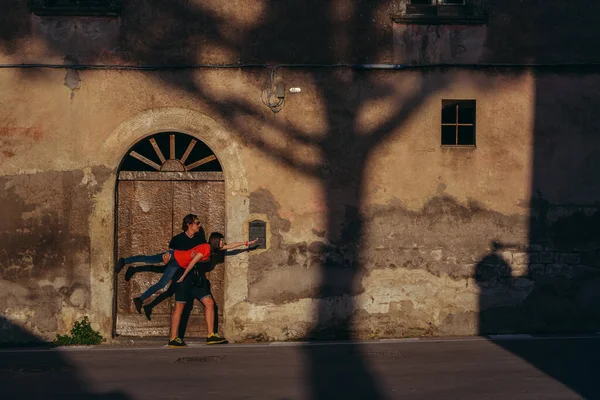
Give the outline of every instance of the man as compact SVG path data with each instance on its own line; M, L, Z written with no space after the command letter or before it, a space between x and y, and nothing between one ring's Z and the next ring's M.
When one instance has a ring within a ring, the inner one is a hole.
M197 245L206 243L206 239L204 230L198 218L195 214L188 214L183 218L182 225L182 232L174 236L169 243L169 250L190 250ZM142 306L144 302L139 296L133 299L137 311L141 314ZM128 281L132 277L135 272L136 267L129 267L124 278ZM120 258L118 262L116 270L117 275L121 271L125 264L125 259ZM148 305L144 305L143 307L146 317L150 320L151 309ZM166 266L170 259L170 254L166 252L163 256L163 262ZM181 275L179 274L174 277L176 280Z
M211 259L229 250L244 246L248 247L257 243L258 239L250 241L225 244L223 234L214 231L210 236L208 244L202 244L194 249L194 254L174 254L179 264L185 271L177 281L175 296L176 304L172 314L170 335L168 347L180 348L187 346L178 333L181 333L180 320L184 310L187 306L197 300L205 306L205 319L207 330L206 344L228 344L227 339L221 336L214 330L215 324L214 300L211 292L210 283L205 274L207 269L213 267Z
M205 233L197 216L193 214L189 214L184 217L182 224L182 232L172 238L169 244L169 249L178 250L189 250L200 244L206 243ZM168 256L167 261L168 263Z

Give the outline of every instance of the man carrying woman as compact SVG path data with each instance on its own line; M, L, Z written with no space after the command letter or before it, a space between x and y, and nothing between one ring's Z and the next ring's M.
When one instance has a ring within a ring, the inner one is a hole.
M188 214L183 218L182 227L182 232L174 236L169 243L169 251L150 256L146 255L141 255L125 258L120 258L115 269L117 274L123 269L125 265L133 263L162 263L166 264L163 275L159 281L148 289L140 296L133 299L137 312L141 313L143 307L148 319L151 311L145 304L149 303L150 297L168 284L179 270L179 266L172 257L174 250L186 251L206 242L205 234L203 229L197 216L193 214ZM136 267L130 266L126 274L126 281L135 271Z

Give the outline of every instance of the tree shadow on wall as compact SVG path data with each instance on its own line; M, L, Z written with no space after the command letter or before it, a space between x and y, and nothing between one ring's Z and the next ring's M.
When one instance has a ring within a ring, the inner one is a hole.
M285 79L286 86L299 82L311 86L311 104L298 104L297 110L319 120L314 126L301 124L284 108L275 114L258 101L246 99L235 90L215 91L211 73L188 70L156 73L157 80L201 102L204 112L224 126L243 146L258 150L269 161L302 177L317 182L323 201L325 228L322 247L315 256L319 277L313 325L303 339L308 341L329 340L345 340L345 347L310 345L304 347L306 377L314 399L342 397L379 399L384 397L376 377L363 357L357 329L371 329L358 326L356 298L362 291L361 283L365 268L362 254L364 198L368 183L367 169L379 151L393 138L401 136L406 124L437 92L457 83L452 74L436 71L399 77L393 71L361 71L344 68L318 68L299 71L274 67L263 72L240 70L239 78L258 94L263 88L271 88L274 79ZM203 24L175 24L161 35L148 36L146 30L126 33L122 48L128 62L155 63L157 54L152 54L152 47L159 48L167 43L211 43L210 48L222 48L239 58L241 62L257 62L275 65L286 63L321 63L325 64L389 62L392 45L392 20L382 2L348 2L346 9L333 13L334 3L320 0L309 0L300 2L264 1L259 17L249 29L222 36L221 21L201 6L185 8L175 3L161 9L161 18L185 21L198 18ZM190 45L176 57L183 64L196 64L200 48ZM378 121L372 124L362 119L365 109L386 103L377 110ZM137 36L144 36L143 46L133 45L142 41ZM306 21L310 21L315 29L307 29ZM146 21L142 26L153 26L152 21ZM225 87L231 82L225 79Z
M506 55L501 49L509 49L513 63L564 64L560 67L532 68L531 73L533 86L531 147L528 155L531 168L528 204L529 220L527 225L528 243L491 251L478 265L477 281L481 289L479 327L481 335L504 333L544 335L549 334L594 334L600 330L600 183L597 176L600 172L600 117L598 113L600 82L597 65L589 65L598 61L597 49L600 44L600 26L597 22L600 3L581 0L568 1L552 0L543 2L493 1L492 16L488 25L486 42L492 62L500 62ZM600 356L600 341L593 339L563 340L507 340L491 339L494 343L526 361L571 389L585 398L600 398L598 360Z
M576 283L573 276L561 274L560 267L555 264L542 264L539 258L542 253L528 252L529 256L539 263L511 266L506 257L525 254L517 250L514 246L493 242L489 253L476 264L475 277L480 291L479 306L479 335L488 336L490 341L525 360L531 365L557 380L585 398L600 398L600 370L597 365L600 354L600 341L593 337L565 339L544 337L544 334L569 333L594 333L600 329L600 316L598 311L590 314L580 311L591 308L586 293L592 288L586 283ZM534 334L533 337L515 337L510 334ZM593 305L597 308L598 302Z
M2 399L34 399L65 398L109 400L128 400L132 398L123 392L95 393L80 374L76 365L70 362L67 354L58 349L47 348L40 351L22 352L4 351L0 357L0 388L2 388ZM1 316L0 317L0 334L5 340L26 345L44 345L46 342Z
M400 136L405 125L436 93L457 83L452 75L437 71L398 78L395 72L363 72L346 69L305 69L300 74L281 68L267 71L262 76L235 71L250 86L258 90L272 85L269 76L285 77L289 83L296 81L314 83L315 100L310 106L320 111L312 115L323 120L305 129L283 110L276 116L259 101L245 100L233 86L220 93L211 80L215 76L189 69L155 72L152 78L198 101L203 111L219 122L245 146L257 149L267 158L303 177L317 181L324 200L326 233L318 259L320 280L314 324L307 335L306 340L342 339L348 341L347 352L326 346L305 346L306 372L315 399L343 396L351 398L382 398L376 379L360 355L361 347L356 341L356 296L362 291L360 283L365 266L361 262L364 198L368 179L366 171L376 154L391 138ZM221 49L244 62L279 63L356 63L389 62L392 45L391 19L379 1L347 2L351 5L335 13L331 2L312 0L291 2L269 1L259 2L262 8L253 24L238 23L234 32L230 27L231 20L218 15L208 2L195 4L183 1L165 2L152 0L127 2L123 18L126 22L115 57L119 62L144 65L161 64L166 60L181 65L196 64L205 50ZM385 107L377 107L377 124L362 119L363 111L385 103ZM52 43L48 43L60 56L66 50ZM312 152L319 161L313 162L305 155ZM292 149L307 149L311 151L295 153ZM96 61L94 53L84 60ZM277 139L267 141L265 132ZM307 29L306 21L311 21L312 29ZM500 38L506 31L495 32ZM230 82L225 78L223 88Z

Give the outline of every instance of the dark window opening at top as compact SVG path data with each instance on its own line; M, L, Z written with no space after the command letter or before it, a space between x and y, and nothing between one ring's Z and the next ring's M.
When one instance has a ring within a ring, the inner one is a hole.
M121 171L149 171L198 172L202 171L211 172L219 172L223 169L211 149L204 143L189 135L177 132L162 132L141 140L130 149L125 157L121 166Z

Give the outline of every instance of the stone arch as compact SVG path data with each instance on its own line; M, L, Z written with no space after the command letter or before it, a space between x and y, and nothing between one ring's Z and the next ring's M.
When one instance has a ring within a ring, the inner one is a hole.
M129 149L142 138L158 133L173 131L185 133L197 138L208 146L215 154L222 165L227 187L233 190L236 194L239 192L248 194L248 185L244 168L241 157L241 148L235 138L217 122L208 116L196 111L185 109L168 107L147 110L140 113L120 124L106 140L102 150L105 164L116 171L117 168Z

